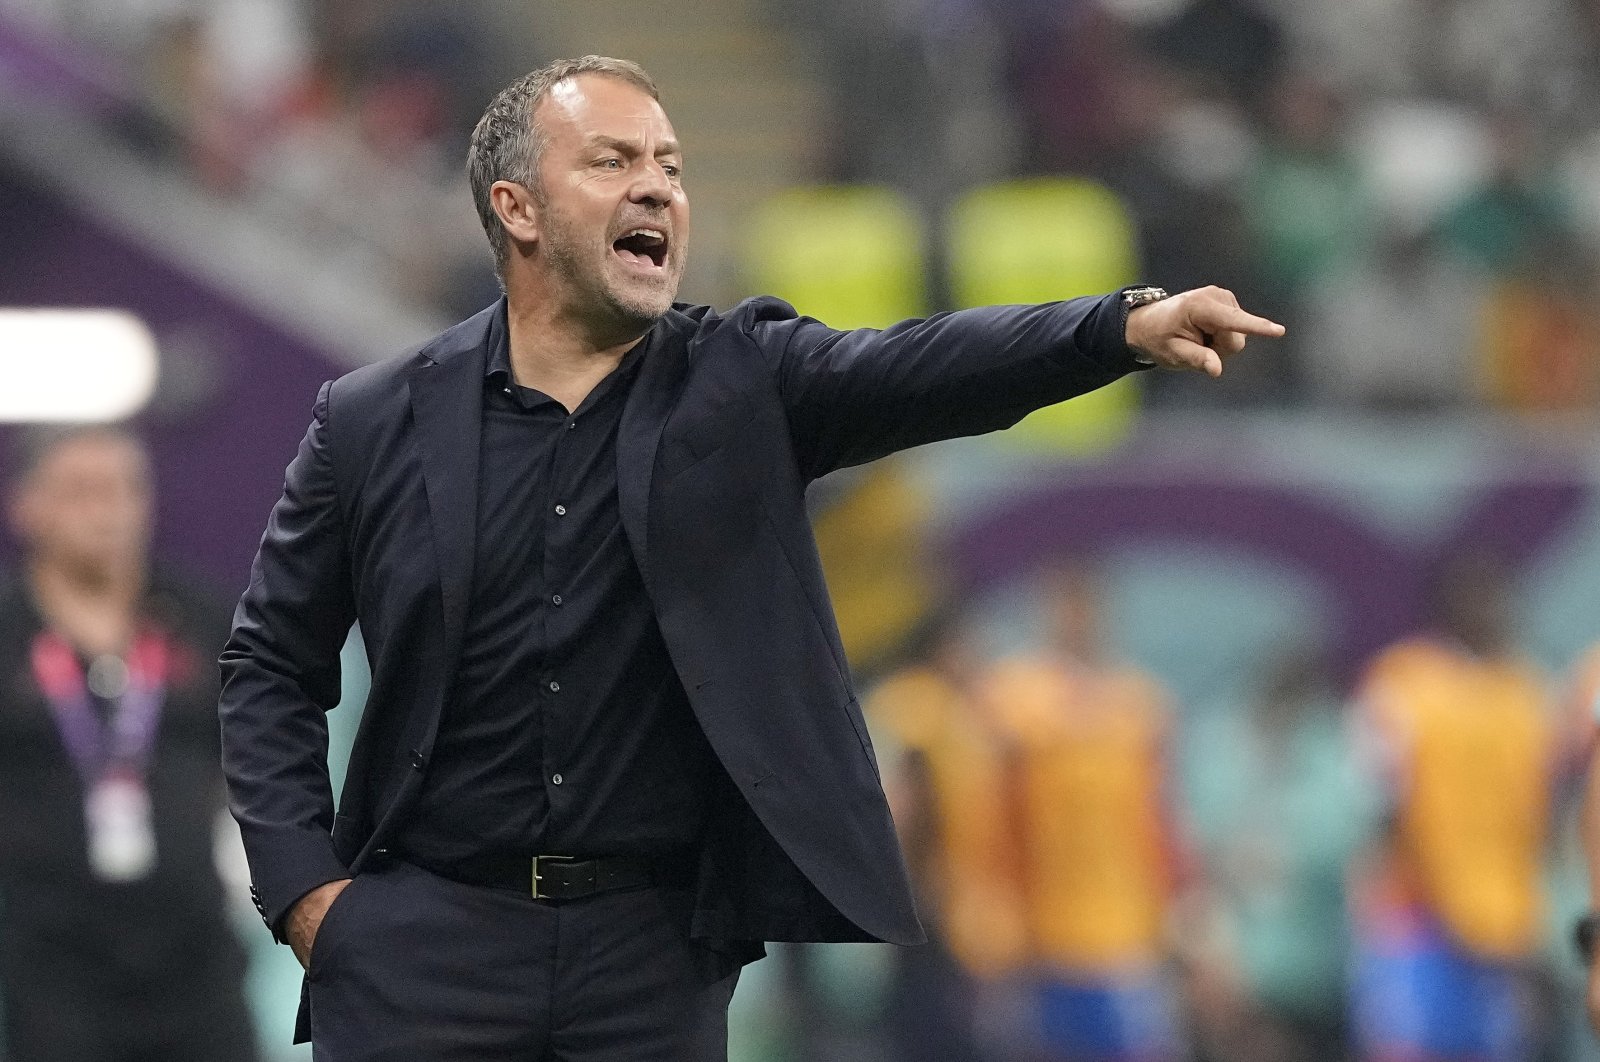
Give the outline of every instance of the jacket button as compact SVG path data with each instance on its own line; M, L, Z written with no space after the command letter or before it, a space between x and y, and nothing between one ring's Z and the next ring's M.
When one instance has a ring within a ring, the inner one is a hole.
M411 764L414 769L420 770L424 768L426 761L423 755L419 750L413 749L411 752Z

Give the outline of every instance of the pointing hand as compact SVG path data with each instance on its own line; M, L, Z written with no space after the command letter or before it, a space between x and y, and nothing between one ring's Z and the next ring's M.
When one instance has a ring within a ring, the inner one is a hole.
M1162 368L1202 371L1213 377L1221 376L1224 361L1244 348L1248 336L1282 337L1286 330L1282 325L1243 311L1232 291L1212 286L1184 292L1164 300L1132 308L1128 316L1125 337L1129 346Z

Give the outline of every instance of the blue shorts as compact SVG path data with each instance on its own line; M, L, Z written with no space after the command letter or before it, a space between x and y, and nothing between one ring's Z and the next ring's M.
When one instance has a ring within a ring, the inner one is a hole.
M1469 954L1436 925L1426 924L1389 939L1375 936L1362 940L1353 975L1353 1007L1357 1038L1362 1057L1434 1060L1470 1059L1474 1062L1527 1062L1530 1049L1522 979L1513 967Z
M1165 979L1153 971L1125 977L1094 980L1045 980L1038 985L1039 1015L1043 1045L1051 1057L1081 1062L1164 1062L1179 1057L1180 1037L1173 998Z

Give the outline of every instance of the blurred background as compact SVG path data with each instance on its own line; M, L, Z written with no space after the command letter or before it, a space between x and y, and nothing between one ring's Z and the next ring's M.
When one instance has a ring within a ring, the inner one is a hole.
M782 947L746 972L733 1006L733 1057L743 1062L1104 1059L1590 1059L1600 1050L1581 1022L1582 975L1567 930L1588 901L1573 823L1600 681L1600 197L1600 2L1593 0L775 0L0 0L0 421L0 448L30 422L130 415L155 457L156 553L234 598L322 381L428 337L498 295L462 171L467 133L499 86L553 57L598 52L636 59L654 74L687 152L696 246L682 298L724 307L751 293L777 294L837 328L872 326L968 305L1051 300L1145 281L1176 290L1214 282L1290 328L1286 341L1253 345L1219 380L1144 373L992 437L938 445L819 481L811 497L818 537L934 947ZM264 1059L309 1059L288 1045L300 971L254 917L235 840L222 828L218 857L250 955L248 983ZM334 727L336 762L362 710L365 665L353 641ZM36 310L117 310L115 330L39 330Z

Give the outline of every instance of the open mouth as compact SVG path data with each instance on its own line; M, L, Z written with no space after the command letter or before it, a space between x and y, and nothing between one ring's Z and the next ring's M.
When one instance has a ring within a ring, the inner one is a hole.
M634 228L613 242L613 251L626 262L642 267L658 269L664 267L668 250L668 241L663 231L651 228Z

